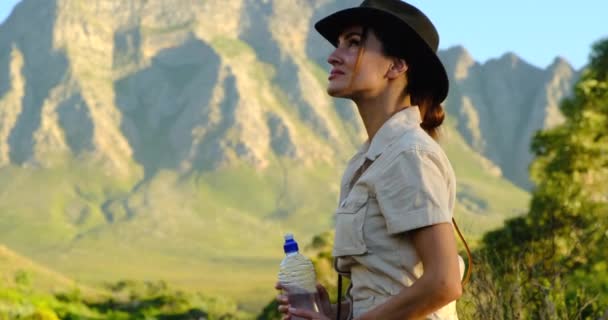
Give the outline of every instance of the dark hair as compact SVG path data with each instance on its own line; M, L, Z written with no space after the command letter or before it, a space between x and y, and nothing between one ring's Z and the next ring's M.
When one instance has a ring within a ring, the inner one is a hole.
M432 81L428 75L429 70L425 69L426 63L424 54L422 48L410 47L404 50L401 46L397 46L394 40L389 37L391 31L385 30L380 26L372 27L376 36L382 44L383 53L388 56L403 58L408 63L408 69L406 72L408 83L404 93L410 95L412 104L417 105L420 109L422 120L421 127L434 139L438 139L438 127L444 122L445 114L440 99Z

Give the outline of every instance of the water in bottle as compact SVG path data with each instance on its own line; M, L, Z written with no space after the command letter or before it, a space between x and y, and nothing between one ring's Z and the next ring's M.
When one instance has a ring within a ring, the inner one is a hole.
M284 293L287 295L290 306L299 309L305 309L318 312L318 296L316 288L316 277L314 267L310 259L299 253L298 244L294 239L292 234L285 235L284 251L286 255L280 265L279 277L279 281L286 289ZM291 318L295 320L300 319L296 317Z

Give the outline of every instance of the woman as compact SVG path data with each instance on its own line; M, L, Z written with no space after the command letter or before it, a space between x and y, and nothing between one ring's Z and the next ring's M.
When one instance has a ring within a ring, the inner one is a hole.
M438 34L429 19L416 8L399 0L366 0L358 7L339 11L319 21L314 27L336 47L327 60L332 66L327 90L330 96L351 99L355 102L369 138L350 161L343 176L339 206L336 211L336 229L333 253L337 272L351 278L349 292L353 307L345 318L363 319L456 319L455 300L461 296L462 259L458 256L451 222L455 199L455 179L452 167L442 149L435 141L438 127L445 117L440 103L447 97L448 81L445 70L437 56ZM311 319L330 319L335 317L330 310L325 289L318 288L323 301L321 313L290 308L284 295L278 297L280 311L288 317L295 316Z

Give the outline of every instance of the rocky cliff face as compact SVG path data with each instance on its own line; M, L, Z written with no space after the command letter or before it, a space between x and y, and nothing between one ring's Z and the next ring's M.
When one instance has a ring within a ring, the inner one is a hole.
M350 137L331 101L324 93L323 72L307 55L310 20L321 3L298 1L291 3L261 1L175 1L136 1L83 3L57 0L40 5L34 1L23 1L0 31L0 70L5 84L0 93L3 114L0 135L0 163L51 165L57 154L87 155L99 160L114 170L125 169L123 163L133 161L143 166L148 174L162 168L183 170L200 169L212 170L241 160L263 169L273 157L287 157L304 162L333 161L343 150L352 148Z
M476 63L466 50L460 46L441 52L441 57L447 68L451 83L451 91L446 103L447 110L458 122L458 130L474 150L478 151L499 166L506 178L525 188L530 187L527 168L532 158L529 148L531 139L536 131L551 127L564 121L559 109L559 101L570 94L574 81L578 78L578 74L567 61L557 57L548 68L543 70L527 63L512 53L508 53L497 59L493 59L483 64Z

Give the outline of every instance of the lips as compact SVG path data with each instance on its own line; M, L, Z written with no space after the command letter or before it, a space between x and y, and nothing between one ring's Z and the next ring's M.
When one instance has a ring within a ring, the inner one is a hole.
M331 70L330 74L328 79L330 80L338 76L343 75L344 75L344 72L343 72L339 70L333 69L335 70Z

